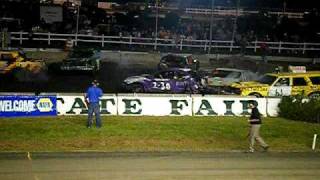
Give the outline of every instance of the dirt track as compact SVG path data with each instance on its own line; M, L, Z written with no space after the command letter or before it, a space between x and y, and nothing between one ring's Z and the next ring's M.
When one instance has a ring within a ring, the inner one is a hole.
M0 155L0 179L28 179L32 180L53 179L135 179L139 180L148 179L197 179L201 180L210 179L277 179L281 180L290 179L312 179L317 180L320 176L320 158L319 154L313 153L259 153L251 154L238 152L234 153L188 153L183 153L66 153L53 153L43 154L31 153L28 159L27 153L21 154L19 158L14 155L4 156Z

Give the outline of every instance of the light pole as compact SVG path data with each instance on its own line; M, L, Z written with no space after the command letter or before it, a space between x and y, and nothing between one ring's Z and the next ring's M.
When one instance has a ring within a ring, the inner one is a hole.
M236 15L235 20L233 26L232 41L233 44L234 42L235 36L237 32L237 24L239 13L240 0L237 0L236 11Z
M283 5L283 13L287 12L286 11L286 7L287 5L286 0L284 0Z
M158 49L157 48L157 43L158 29L158 15L159 17L158 10L158 0L156 0L156 6L155 4L156 12L156 18L155 33L155 41L154 50Z
M79 16L80 8L80 4L78 4L77 7L77 11L76 26L76 31L75 44L77 47L78 38L79 24Z
M213 20L214 10L214 6L215 0L211 0L212 4L211 5L211 11L210 26L210 34L209 49L208 54L212 53L211 52L212 44L212 40L213 36L212 38L213 28Z

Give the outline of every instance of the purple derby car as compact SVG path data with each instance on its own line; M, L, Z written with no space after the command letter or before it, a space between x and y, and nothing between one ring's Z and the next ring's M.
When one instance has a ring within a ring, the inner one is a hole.
M160 71L152 75L150 74L145 74L138 76L132 76L125 79L123 83L125 89L131 92L142 93L154 92L155 93L199 93L199 85L194 76L193 78L193 73L190 69L180 68L173 68L161 71Z

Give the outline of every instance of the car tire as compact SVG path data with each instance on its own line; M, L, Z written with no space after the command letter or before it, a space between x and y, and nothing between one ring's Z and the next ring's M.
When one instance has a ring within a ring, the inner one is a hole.
M16 68L12 71L14 79L18 82L30 82L32 79L32 72L27 69L23 68Z
M62 71L60 69L61 63L52 63L48 65L48 72L51 73L56 73L54 74L59 73Z
M164 63L159 63L158 66L158 70L164 70L168 69L168 65Z
M194 67L195 65L194 70L197 71L198 71L200 67L200 62L198 61L197 60L195 64Z
M143 93L144 91L144 87L140 84L132 84L130 87L131 91L134 93Z
M252 93L248 95L250 96L254 96L258 98L261 98L263 96L259 93Z
M314 99L319 99L320 97L320 92L313 92L315 93L311 93L309 96L309 98Z

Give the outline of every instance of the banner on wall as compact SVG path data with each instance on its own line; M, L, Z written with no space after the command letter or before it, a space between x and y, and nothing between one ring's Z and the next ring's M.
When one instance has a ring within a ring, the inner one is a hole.
M57 100L57 105L58 115L87 115L88 113L88 109L84 100L84 96L76 96L62 95L58 95ZM100 110L102 115L117 115L117 99L116 95L104 95L100 100Z
M280 98L257 98L251 97L229 96L203 96L159 95L147 95L141 94L137 95L127 94L118 95L112 94L102 96L100 103L101 115L121 115L126 116L130 115L135 116L207 116L245 116L250 114L250 109L248 109L248 101L252 100L256 101L260 112L263 116L277 116L278 112L278 105L280 101ZM58 115L87 115L88 110L83 96L57 95L57 107Z
M276 117L278 116L279 108L278 106L281 101L281 98L267 98L266 101L267 99L266 103L267 109L267 115L272 117Z
M30 116L55 116L57 115L57 111L56 96L0 96L0 117L9 117Z
M250 114L250 110L248 108L248 101L251 100L255 101L257 104L257 109L258 107L260 113L265 116L267 115L266 100L265 98L236 97L220 96L210 96L204 97L201 96L197 97L193 97L193 114L196 116L243 116L248 115Z
M141 96L118 96L118 111L119 115L135 115L156 116L192 116L192 97L188 96Z

